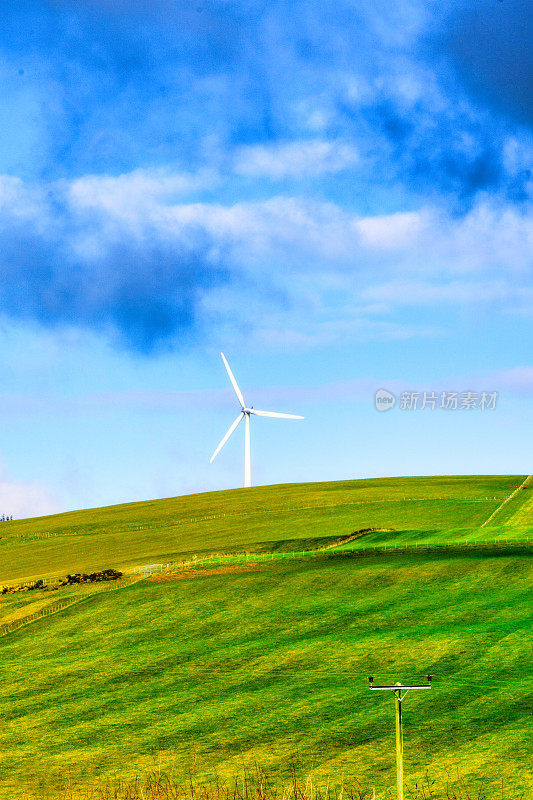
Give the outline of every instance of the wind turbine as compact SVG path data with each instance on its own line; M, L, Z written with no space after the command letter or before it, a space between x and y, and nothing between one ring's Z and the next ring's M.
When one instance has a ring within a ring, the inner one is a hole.
M220 354L240 405L241 410L239 415L232 424L216 448L210 460L211 464L215 458L233 433L243 418L245 419L245 445L244 468L244 487L251 487L251 465L250 442L250 416L253 415L286 419L303 419L304 417L295 415L276 412L257 410L252 407L248 408L230 367L223 353Z

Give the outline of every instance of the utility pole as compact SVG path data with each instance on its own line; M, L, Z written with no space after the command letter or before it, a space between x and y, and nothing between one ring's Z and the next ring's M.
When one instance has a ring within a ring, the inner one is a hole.
M403 800L403 740L402 717L402 702L409 690L431 689L432 675L427 676L428 683L419 685L403 685L399 682L393 685L373 685L374 678L369 675L369 686L370 690L386 691L393 691L395 700L395 717L396 739L396 762L397 784L397 794L398 800Z

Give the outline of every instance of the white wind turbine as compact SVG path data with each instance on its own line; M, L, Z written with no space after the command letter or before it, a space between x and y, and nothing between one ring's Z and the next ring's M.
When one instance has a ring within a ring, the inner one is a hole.
M286 419L303 419L304 417L295 415L276 412L257 410L252 407L246 407L243 396L227 361L223 353L220 353L231 382L241 407L241 411L239 415L232 424L216 448L210 460L212 462L235 430L243 418L245 419L245 446L244 469L244 487L251 487L251 466L250 443L250 415L256 415L264 417L270 417Z

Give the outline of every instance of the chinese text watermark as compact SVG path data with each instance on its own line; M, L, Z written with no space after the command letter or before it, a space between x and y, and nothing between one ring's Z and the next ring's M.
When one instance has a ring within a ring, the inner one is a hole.
M455 410L470 411L475 410L486 411L495 409L498 401L499 394L495 391L421 391L403 391L396 395L385 389L380 389L375 394L375 407L379 412L388 411L396 406L403 411L426 410Z

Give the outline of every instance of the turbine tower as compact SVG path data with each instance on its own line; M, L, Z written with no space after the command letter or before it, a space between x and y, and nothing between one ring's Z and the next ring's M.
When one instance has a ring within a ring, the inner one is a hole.
M220 354L240 405L241 410L239 415L232 424L216 448L210 460L211 464L215 458L233 433L243 418L245 421L245 444L244 467L244 487L251 487L251 463L250 440L250 416L255 415L265 417L271 417L285 419L302 419L305 417L289 414L258 410L252 407L248 408L230 367L223 353Z

